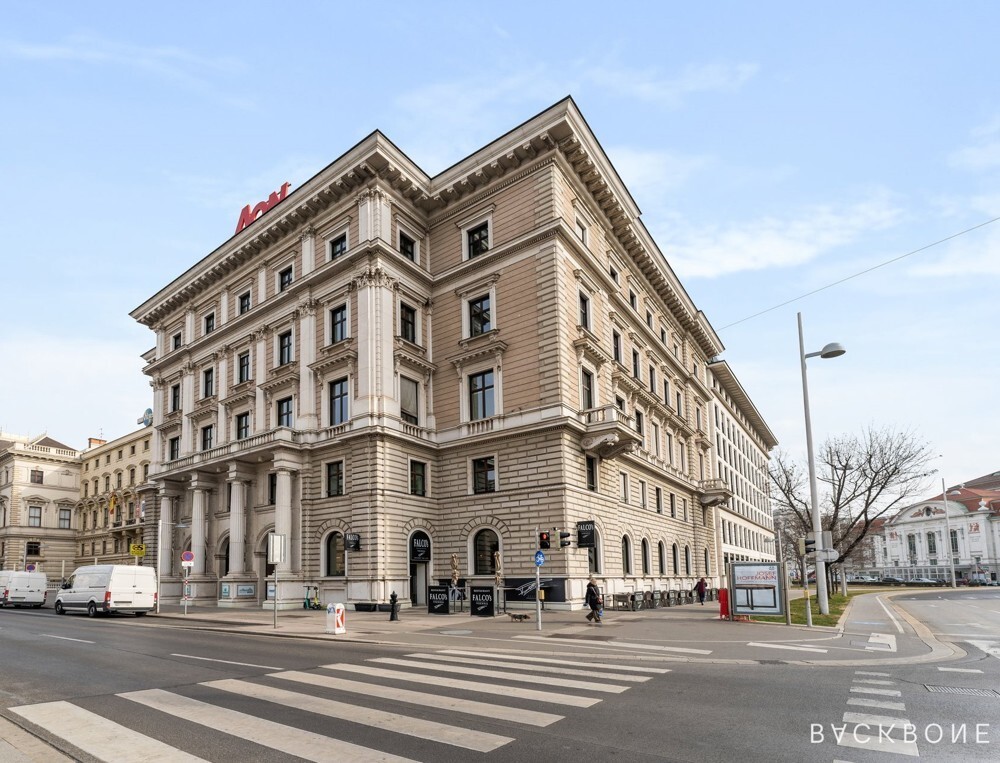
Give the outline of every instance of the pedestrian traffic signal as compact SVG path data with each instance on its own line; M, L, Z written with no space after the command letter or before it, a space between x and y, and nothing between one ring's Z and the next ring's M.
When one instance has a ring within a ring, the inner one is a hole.
M799 555L803 557L815 553L815 539L810 537L800 538L798 544Z
M571 533L567 531L559 531L559 544L560 548L564 548L571 545Z
M540 532L538 540L538 549L550 549L550 532Z

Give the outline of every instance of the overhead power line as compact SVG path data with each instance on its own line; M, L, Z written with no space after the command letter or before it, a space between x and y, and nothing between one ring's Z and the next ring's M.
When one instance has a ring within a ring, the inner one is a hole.
M888 260L856 273L813 290L743 318L720 328L721 331L765 314L795 302L883 267L929 249L978 229L1000 221L1000 216L998 216L934 242Z

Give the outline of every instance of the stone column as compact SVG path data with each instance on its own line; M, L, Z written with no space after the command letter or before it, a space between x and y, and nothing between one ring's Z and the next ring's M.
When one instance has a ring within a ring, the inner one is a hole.
M169 495L160 493L160 505L157 544L157 574L160 579L171 576L173 572L172 566L173 554L173 546L172 541L174 520L172 510L172 501Z
M292 522L291 489L292 471L286 468L278 468L276 474L275 533L285 537L284 560L276 566L279 576L286 575L292 571Z
M201 487L192 487L192 505L191 550L194 555L194 566L192 570L192 576L201 576L205 574L206 566L206 495L207 491Z
M246 483L232 466L230 470L229 483L231 487L231 497L229 523L229 576L243 576L246 571L245 555L246 519Z

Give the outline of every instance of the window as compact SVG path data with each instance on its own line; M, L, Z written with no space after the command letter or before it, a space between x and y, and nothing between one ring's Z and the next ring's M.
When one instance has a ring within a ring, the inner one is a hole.
M641 379L640 360L640 355L638 351L634 349L632 351L632 369L633 377L637 379Z
M403 421L415 425L419 424L419 386L418 382L400 375L400 399L401 417Z
M34 484L43 484L43 471L39 470L32 469L30 472L30 482Z
M325 575L332 577L344 576L346 571L345 560L345 547L343 534L338 532L332 532L327 537L325 545Z
M710 561L709 552L707 546L703 552L704 572L707 576L711 574Z
M71 509L63 508L59 508L59 529L71 529Z
M105 483L104 488L105 492L109 492L111 490L111 486L110 481L111 480L110 476L105 476Z
M619 274L617 269L613 265L609 265L609 274L614 282L617 283L619 282Z
M245 439L249 436L250 428L250 416L249 412L243 412L238 414L237 415L235 421L235 435L237 440L241 440Z
M620 472L620 500L627 503L629 498L628 479L628 475L624 472Z
M339 425L347 422L349 416L348 403L348 379L345 377L329 383L330 425Z
M404 303L400 303L400 334L401 338L412 343L417 343L416 330L416 310L411 306Z
M210 450L213 446L214 425L209 425L201 428L201 450Z
M588 370L584 369L581 373L581 405L584 410L588 410L595 407L594 381L594 375Z
M672 566L674 575L678 575L680 573L679 558L679 550L676 543L672 545Z
M121 488L122 486L123 477L121 472L117 472L115 476L116 488Z
M635 427L636 431L640 436L644 434L644 416L642 411L636 409L634 418L635 422Z
M328 497L344 495L344 461L336 461L326 464L326 493Z
M281 292L289 288L293 281L293 267L289 266L278 273L278 291Z
M29 520L28 525L30 527L41 527L42 513L42 506L29 506L28 509Z
M650 575L650 549L647 539L643 538L641 542L641 551L642 573L644 575Z
M585 244L587 243L587 228L585 224L578 218L575 222L575 230L576 234L581 241Z
M676 394L676 407L677 415L683 417L682 393L678 392Z
M675 519L677 515L676 506L676 497L674 493L670 493L669 499L670 509L670 516Z
M25 548L25 556L41 556L41 541L27 541Z
M250 351L240 353L238 356L237 369L237 383L240 384L249 381L250 377Z
M489 222L485 221L466 230L467 257L472 258L484 254L490 250L490 229Z
M328 249L331 262L347 253L347 234L345 232L332 239L328 243Z
M131 445L130 446L130 455L135 455L136 450L136 446L133 444Z
M651 328L653 327L653 316L651 312L650 311L646 311L646 322L648 327Z
M498 537L494 531L489 529L482 529L475 534L473 543L474 563L474 575L492 575L496 574L495 555L499 550L499 544Z
M287 397L276 402L277 418L277 426L291 427L293 424L293 397Z
M135 482L135 477L136 471L134 467L129 467L129 484L134 486Z
M652 442L654 455L659 458L660 454L660 429L658 424L652 423L651 427L652 429Z
M493 456L478 458L472 460L472 471L473 493L482 493L495 492L496 486L496 482L495 461Z
M175 350L179 349L182 345L182 333L175 333L172 338L172 348Z
M622 569L624 575L632 575L632 562L631 557L630 542L628 536L622 536Z
M214 395L214 368L210 368L203 371L203 399Z
M595 531L595 546L587 549L588 553L588 572L594 574L600 573L600 557L598 548L599 540L596 530Z
M347 324L348 316L346 305L340 305L330 310L331 344L345 340L348 336L348 328Z
M638 307L637 296L635 292L630 290L629 293L629 301L630 305L633 310L638 311Z
M173 412L179 410L181 406L181 388L180 384L171 385L170 396L170 411Z
M591 328L590 319L590 299L585 295L581 293L579 296L579 318L580 326L588 330Z
M169 439L168 444L168 458L172 461L178 459L180 454L180 437L174 437Z
M122 460L123 456L123 449L119 449L117 452L117 460Z
M215 330L215 312L207 314L204 318L204 333L209 334Z
M958 556L959 552L958 538L958 534L957 530L950 530L950 545L953 556Z
M292 331L287 331L279 335L278 340L278 365L282 366L292 362Z
M470 336L477 336L488 332L492 330L491 317L490 299L489 295L483 295L468 302Z
M639 480L640 506L643 508L645 508L647 504L647 484L644 480Z
M241 315L249 312L251 305L251 292L247 291L239 296L238 301L238 314Z
M426 473L427 465L423 462L411 460L409 468L410 490L410 494L422 496L426 495Z
M662 488L656 486L655 491L655 507L657 513L662 514L663 512L663 493Z
M658 543L658 572L661 576L666 574L666 568L665 547L662 541Z
M598 483L597 460L595 456L586 456L586 473L587 489L593 491L598 491Z
M145 481L148 479L150 466L149 464L143 464L142 470L143 476L143 480Z
M469 414L471 420L479 420L495 416L494 403L494 384L493 369L473 374L468 377L469 385Z
M620 364L622 361L622 349L621 336L617 331L613 331L612 335L613 355L613 359Z
M405 258L411 261L415 261L416 257L416 251L415 240L400 231L399 236L399 251Z
M685 575L689 576L692 574L691 561L691 551L689 546L685 546L684 552L685 558Z

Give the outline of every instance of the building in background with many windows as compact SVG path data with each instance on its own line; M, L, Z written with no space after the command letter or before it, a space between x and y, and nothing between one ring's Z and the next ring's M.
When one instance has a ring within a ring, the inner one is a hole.
M33 438L0 433L0 569L7 570L35 569L58 581L63 573L73 570L75 541L74 508L78 499L80 466L77 451L45 435Z
M155 333L155 346L144 356L154 388L153 463L145 521L186 528L163 539L164 599L180 595L179 548L192 551L191 587L195 600L227 606L301 607L303 585L318 585L323 599L372 606L392 594L421 606L431 583L492 584L500 577L508 599L531 601L538 529L570 532L571 546L550 551L544 569L547 603L579 607L588 575L598 576L606 593L689 589L701 575L719 583L719 506L737 496L746 527L765 528L758 468L773 438L744 394L720 393L710 367L724 347L705 317L692 302L638 216L640 212L572 100L567 98L432 178L377 131L269 209L134 310L132 316ZM735 449L719 460L713 430ZM732 421L714 426L717 406Z

